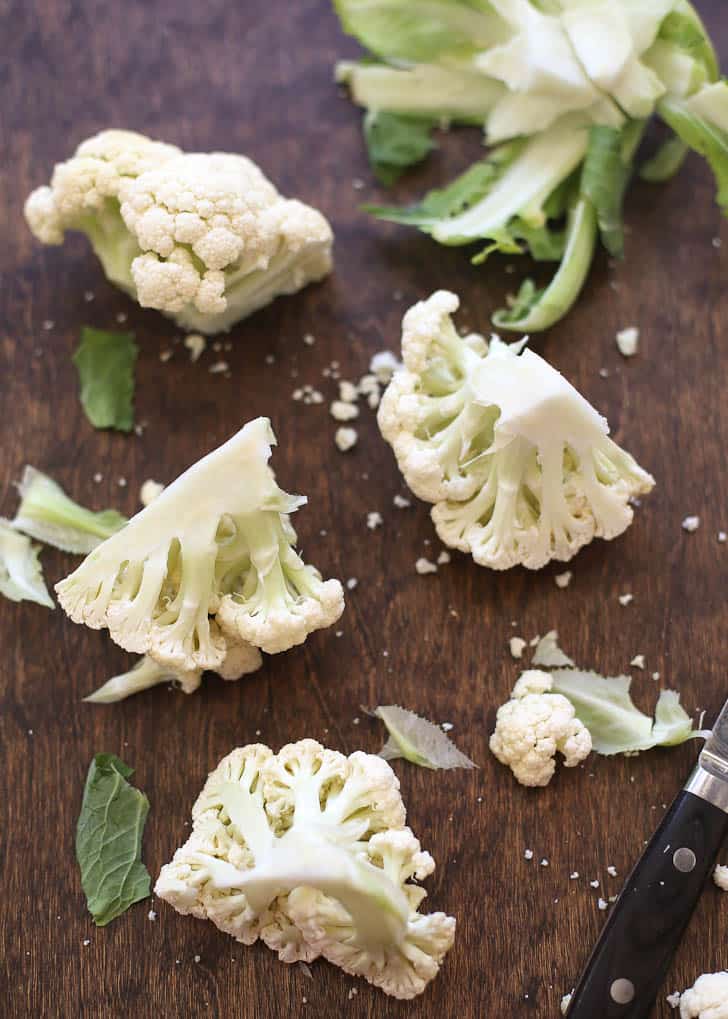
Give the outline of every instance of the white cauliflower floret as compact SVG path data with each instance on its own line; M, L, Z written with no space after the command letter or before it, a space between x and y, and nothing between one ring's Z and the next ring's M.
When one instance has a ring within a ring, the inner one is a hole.
M422 915L417 911L426 893L411 881L426 878L434 868L434 862L405 824L405 813L396 776L382 758L358 752L346 757L309 739L283 747L276 756L262 744L236 749L210 775L193 809L193 834L161 871L154 893L181 912L208 919L242 943L251 944L260 937L284 962L309 961L321 956L398 998L411 998L422 992L436 973L454 938L455 920L440 913Z
M244 156L225 153L188 153L130 132L106 131L83 143L71 159L55 168L51 185L34 191L26 202L26 217L33 232L43 243L60 244L67 229L86 232L110 280L134 296L142 306L159 309L183 327L209 333L228 330L234 323L282 294L292 293L330 273L332 234L329 224L319 212L298 201L284 199L256 165Z
M377 419L384 438L392 445L406 483L420 497L435 504L431 514L440 539L449 546L471 553L477 563L502 570L520 564L536 570L552 559L567 561L595 537L610 539L622 533L633 520L630 498L651 490L655 480L608 437L608 424L557 371L529 349L520 354L522 344L506 345L493 335L489 348L478 335L459 336L450 317L460 303L455 295L441 290L409 310L403 320L402 352L406 370L397 372L382 398Z
M72 620L97 629L108 628L112 639L127 650L147 655L176 672L211 669L225 673L229 644L246 643L274 653L303 642L311 631L334 623L343 610L343 590L337 580L323 582L314 567L306 566L291 546L297 537L287 516L307 500L288 495L278 487L268 462L275 439L268 420L260 417L244 426L233 438L190 468L122 528L97 547L71 575L56 585L60 603ZM259 661L253 651L236 651L237 664L247 671Z
M692 988L684 992L680 997L680 1013L681 1019L728 1019L728 970L700 976Z
M498 709L495 730L490 739L490 749L500 762L509 766L520 783L527 786L546 786L555 772L557 751L563 755L565 767L574 767L588 756L592 748L592 740L589 731L575 716L575 709L569 700L561 694L551 693L553 682L549 674L536 670L528 670L521 675L512 692L512 699Z

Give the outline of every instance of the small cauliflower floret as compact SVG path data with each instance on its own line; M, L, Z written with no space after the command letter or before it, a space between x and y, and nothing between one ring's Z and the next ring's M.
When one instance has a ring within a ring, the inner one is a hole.
M145 306L162 311L183 327L207 333L227 331L233 324L282 294L292 293L330 273L332 236L329 224L318 211L298 201L285 199L252 161L243 156L226 153L188 153L129 131L105 131L83 143L71 159L56 166L50 186L37 189L26 201L26 218L34 234L46 244L61 244L66 230L79 230L88 236L108 278Z
M308 739L283 747L277 756L260 743L235 750L211 773L193 809L193 829L190 837L161 871L154 893L182 913L209 920L246 945L261 939L285 962L311 961L321 956L398 998L411 998L422 992L437 971L454 938L455 920L442 913L423 915L418 911L426 892L415 883L433 872L434 862L405 823L405 810L396 776L383 759L358 751L347 757Z
M680 1019L728 1019L728 970L700 976L692 988L684 992L680 997Z
M273 653L303 642L310 631L335 623L343 610L343 590L337 580L323 581L313 568L304 564L292 547L296 537L287 515L307 500L285 494L278 486L268 463L275 438L268 420L260 417L244 426L232 439L191 467L124 527L97 547L71 575L56 585L61 605L73 620L97 629L108 628L112 639L127 650L148 655L177 673L202 669L223 670L229 644L247 643Z
M527 786L546 786L555 772L557 751L563 755L565 767L574 767L588 756L592 748L590 732L575 716L575 709L566 697L551 692L553 683L549 674L536 670L528 670L521 675L512 692L512 699L498 709L495 730L490 739L490 749L500 762L509 766L520 783Z
M460 303L455 295L441 290L409 310L403 320L402 350L405 369L395 374L382 399L378 414L379 429L393 448L405 480L416 495L435 504L431 514L440 539L449 546L471 553L477 563L499 570L519 564L537 570L552 559L567 561L595 537L610 539L622 533L633 520L630 498L650 491L655 480L608 437L608 423L554 368L520 343L508 346L493 335L489 347L479 335L459 336L450 317Z

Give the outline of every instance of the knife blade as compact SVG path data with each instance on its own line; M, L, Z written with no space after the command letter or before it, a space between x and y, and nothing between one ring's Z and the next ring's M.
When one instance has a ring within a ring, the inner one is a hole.
M667 971L728 832L728 704L727 700L686 784L678 794L626 882L573 993L567 1015L569 1019L648 1019Z

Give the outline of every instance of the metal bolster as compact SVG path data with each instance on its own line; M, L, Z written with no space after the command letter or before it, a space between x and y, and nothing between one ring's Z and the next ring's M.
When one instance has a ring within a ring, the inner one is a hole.
M728 814L728 782L725 777L719 777L704 767L699 763L683 788L689 792L712 804Z

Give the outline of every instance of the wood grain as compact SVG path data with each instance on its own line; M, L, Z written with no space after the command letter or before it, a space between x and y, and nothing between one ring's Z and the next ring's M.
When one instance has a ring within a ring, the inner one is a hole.
M150 477L165 482L256 414L270 414L280 442L273 461L283 487L311 497L296 519L306 556L330 575L356 578L338 640L331 631L314 635L304 647L268 660L261 673L236 685L209 678L192 698L161 688L106 710L81 703L82 697L129 660L105 635L75 627L59 612L1 601L0 855L3 1015L87 1019L199 1016L292 1019L308 1015L395 1018L555 1017L604 920L596 898L613 894L695 760L694 745L623 760L593 760L537 792L520 789L486 749L495 713L518 675L506 641L557 627L564 647L583 665L616 674L640 651L648 668L634 677L637 699L651 707L660 682L680 687L687 707L715 713L725 695L726 549L715 537L728 523L725 461L728 234L713 203L713 180L695 157L668 186L633 185L627 205L628 251L625 263L612 267L600 253L579 307L560 326L534 343L609 418L615 434L659 480L627 535L610 545L597 541L570 565L575 577L567 591L554 586L559 567L495 575L459 555L434 578L415 574L415 559L439 551L425 504L393 508L403 484L369 410L362 411L359 446L347 456L336 451L328 408L292 402L292 389L308 382L335 396L321 370L337 359L343 378L358 378L375 350L397 348L401 315L409 304L443 285L462 294L461 324L487 332L490 314L525 270L497 258L480 270L415 233L373 222L357 210L363 200L381 197L365 164L358 114L331 83L334 58L355 53L324 0L102 4L95 0L7 0L0 4L0 222L0 347L2 354L0 513L13 515L16 499L12 484L27 461L51 473L82 503L134 512L141 482ZM247 948L160 903L154 924L142 904L105 930L95 930L85 909L73 855L73 834L85 773L94 752L114 751L130 763L152 804L144 855L154 876L185 837L190 806L208 770L232 747L259 738L274 746L309 735L342 750L378 749L383 734L358 706L396 701L454 726L453 735L480 771L434 774L397 764L411 824L438 861L428 902L458 917L458 938L440 977L416 1004L400 1004L321 963L309 978L260 947ZM329 280L254 316L232 332L231 379L206 373L215 353L192 366L167 320L136 307L107 283L83 238L46 250L32 239L22 220L22 201L83 138L106 126L127 126L191 149L241 151L256 159L285 192L318 205L337 232L336 272ZM147 425L141 438L95 432L80 412L71 357L82 323L113 329L121 313L140 341L136 417ZM728 967L728 899L708 887L664 991L687 987L702 972ZM410 175L394 192L403 201L464 166L481 151L477 131L449 136L423 170ZM728 20L719 0L699 4L728 64ZM641 327L641 355L626 363L615 350L614 333L630 323ZM47 550L42 559L50 582L70 570L70 558ZM690 536L679 527L686 514L700 514L701 528ZM382 512L384 527L367 530L369 510ZM626 590L635 594L627 609L616 600Z

